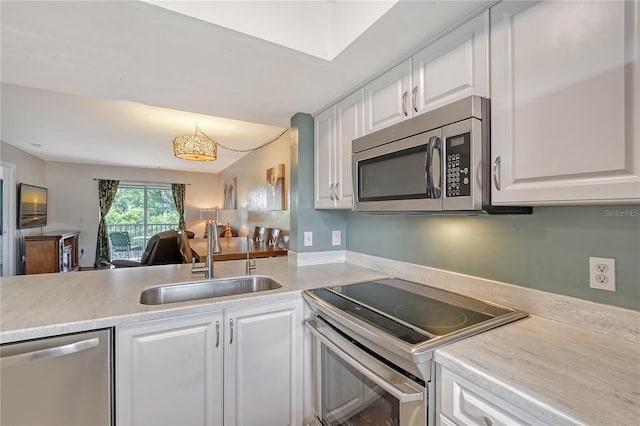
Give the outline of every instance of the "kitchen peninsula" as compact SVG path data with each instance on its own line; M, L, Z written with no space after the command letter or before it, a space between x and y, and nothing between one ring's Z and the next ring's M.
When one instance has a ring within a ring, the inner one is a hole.
M524 412L541 424L605 424L609 420L616 424L636 425L640 414L640 360L638 350L637 313L618 308L601 306L608 321L598 319L592 302L538 292L531 298L531 291L499 283L355 253L348 253L347 262L297 267L285 257L257 259L257 274L268 275L282 284L282 288L264 292L152 306L139 303L143 288L169 283L200 280L190 272L191 265L173 265L84 272L80 274L46 274L3 278L0 294L0 342L4 343L110 327L119 328L227 311L299 301L302 290L378 279L391 275L428 284L478 297L478 293L491 294L489 300L527 310L532 316L436 350L433 358L445 369ZM216 264L216 278L244 275L244 261L229 261ZM558 312L549 314L550 319L536 316L551 306ZM475 360L466 350L477 351L482 358ZM590 373L585 376L586 364ZM576 327L579 322L586 328Z

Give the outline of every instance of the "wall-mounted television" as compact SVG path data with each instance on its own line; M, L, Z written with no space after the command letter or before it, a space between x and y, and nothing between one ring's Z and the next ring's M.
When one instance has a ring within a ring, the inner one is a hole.
M18 190L18 229L39 227L43 227L47 225L47 189L23 183L20 183Z

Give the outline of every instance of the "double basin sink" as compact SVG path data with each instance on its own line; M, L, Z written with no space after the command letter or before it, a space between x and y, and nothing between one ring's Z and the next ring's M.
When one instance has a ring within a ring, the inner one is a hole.
M233 295L259 292L281 288L282 285L270 277L261 275L250 275L238 277L215 279L206 281L161 285L143 290L140 300L140 304L151 305L155 305L219 297Z

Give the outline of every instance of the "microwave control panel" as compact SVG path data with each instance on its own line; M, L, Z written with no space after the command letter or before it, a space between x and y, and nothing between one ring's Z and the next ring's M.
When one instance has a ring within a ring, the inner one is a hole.
M445 138L446 166L446 171L445 175L446 183L446 197L450 198L454 197L469 196L471 189L471 182L472 174L470 157L471 145L471 141L470 132Z

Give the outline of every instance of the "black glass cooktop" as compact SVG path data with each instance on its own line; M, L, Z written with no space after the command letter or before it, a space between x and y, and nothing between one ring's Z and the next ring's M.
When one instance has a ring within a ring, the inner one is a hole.
M491 315L431 297L377 281L340 286L329 289L320 289L311 291L316 296L337 308L381 329L398 338L412 344L424 342L435 336L446 335L492 318Z

